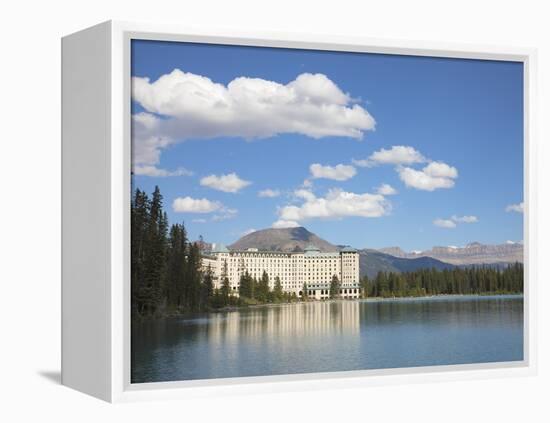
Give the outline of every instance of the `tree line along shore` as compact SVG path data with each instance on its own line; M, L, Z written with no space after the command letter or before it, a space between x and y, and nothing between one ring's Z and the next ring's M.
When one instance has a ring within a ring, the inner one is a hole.
M188 239L184 224L177 223L169 225L167 215L163 208L163 198L157 186L151 196L138 188L132 193L131 210L131 290L132 318L160 317L202 311L221 310L230 307L241 307L263 304L289 303L308 300L307 294L301 297L283 291L280 280L276 277L272 284L266 272L257 280L246 273L240 276L239 296L232 295L226 272L222 272L220 288L215 288L212 273L201 269L201 245ZM418 297L440 295L464 295L515 294L523 292L523 263L513 263L502 269L484 266L438 270L431 268L402 273L379 272L375 278L361 277L362 298ZM335 274L330 285L330 299L339 298L340 282ZM308 292L305 283L301 292Z

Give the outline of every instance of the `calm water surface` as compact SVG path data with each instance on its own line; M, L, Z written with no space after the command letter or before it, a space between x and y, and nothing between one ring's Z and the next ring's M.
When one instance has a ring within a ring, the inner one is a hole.
M515 361L523 359L523 296L467 297L469 296L413 299L322 302L254 308L222 313L214 313L133 324L132 331L132 383L249 376L439 365Z

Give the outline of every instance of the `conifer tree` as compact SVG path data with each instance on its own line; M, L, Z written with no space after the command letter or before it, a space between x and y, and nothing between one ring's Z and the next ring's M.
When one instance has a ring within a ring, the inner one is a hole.
M302 300L307 300L309 296L308 295L308 287L306 283L304 282L302 289Z
M252 279L249 274L248 271L244 271L246 272L242 274L241 275L239 283L239 294L241 297L248 298L252 298L252 289L251 285L252 283Z
M332 299L339 298L340 294L340 282L336 274L332 276L329 293L329 297Z
M279 276L276 276L274 286L273 293L273 297L276 302L279 302L283 300L284 295L281 283Z
M200 286L202 277L201 272L201 259L199 247L197 243L192 243L189 247L187 265L186 279L187 291L187 307L192 310L199 310Z
M221 291L222 301L225 306L229 303L230 289L230 282L228 276L227 263L228 262L224 261L222 273L222 282Z
M134 316L143 314L146 300L144 296L145 283L144 260L146 245L146 235L149 218L149 209L150 203L146 193L136 189L131 201L131 287L132 313Z
M466 269L459 268L439 270L435 269L420 269L415 271L398 274L393 272L379 272L370 287L369 292L371 296L380 296L384 297L393 296L415 296L453 294L498 294L507 293L511 294L523 292L523 265L519 262L502 269L486 266L476 266Z
M364 275L360 282L361 292L361 294L362 298L366 298L371 295L369 295L369 288L370 290L369 283L369 279L367 275Z
M210 306L212 302L212 299L214 294L213 279L212 270L209 268L205 271L203 280L201 286L201 294L200 296L201 300L200 309L204 309Z
M255 298L259 300L261 302L266 302L268 298L269 294L269 277L266 271L264 271L257 285Z
M381 271L382 272L378 272L376 279L377 291L378 296L387 297L389 294L389 289L387 277L386 273Z
M165 293L167 300L168 307L182 308L183 304L183 287L186 270L186 245L187 243L185 231L183 225L175 224L170 228L167 252L167 265L165 283Z
M163 280L165 268L165 257L167 222L166 216L162 211L162 198L159 188L156 187L151 201L147 203L145 210L139 208L142 199L137 190L134 204L135 210L133 222L133 226L136 230L136 236L142 239L137 240L140 250L136 256L137 262L132 261L136 266L136 279L135 300L140 314L152 315L156 313L164 303L163 288ZM144 218L141 234L138 221L140 217Z
M256 299L258 284L258 282L256 278L255 277L251 277L250 286L251 293L250 298Z

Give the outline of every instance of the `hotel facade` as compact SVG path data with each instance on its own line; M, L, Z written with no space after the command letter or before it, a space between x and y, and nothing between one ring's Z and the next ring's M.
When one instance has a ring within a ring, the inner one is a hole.
M316 299L328 299L330 295L330 286L332 278L336 275L340 283L340 298L361 298L361 292L359 277L359 254L355 249L348 247L332 252L321 252L317 247L309 246L302 252L290 252L260 251L254 247L246 250L229 250L221 244L202 256L202 266L205 271L209 269L212 273L215 287L220 289L226 269L232 295L238 295L241 276L247 272L252 277L259 280L265 270L269 278L270 289L273 289L277 277L279 278L284 292L293 293L298 297L302 297L305 283L308 297Z

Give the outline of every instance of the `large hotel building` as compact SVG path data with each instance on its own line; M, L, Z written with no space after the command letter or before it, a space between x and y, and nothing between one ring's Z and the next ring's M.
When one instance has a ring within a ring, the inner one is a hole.
M300 298L303 294L303 288L305 283L310 298L321 299L328 299L331 280L335 274L340 282L340 298L360 298L361 294L359 280L359 254L355 249L348 247L332 252L321 252L317 247L309 246L302 252L288 252L260 251L254 248L250 248L246 250L229 250L221 244L202 256L202 265L204 269L210 268L213 274L215 287L220 289L225 265L227 265L227 274L232 292L237 296L239 288L240 276L248 272L253 278L260 279L264 271L269 275L270 288L273 289L275 278L279 277L284 292L294 293Z

